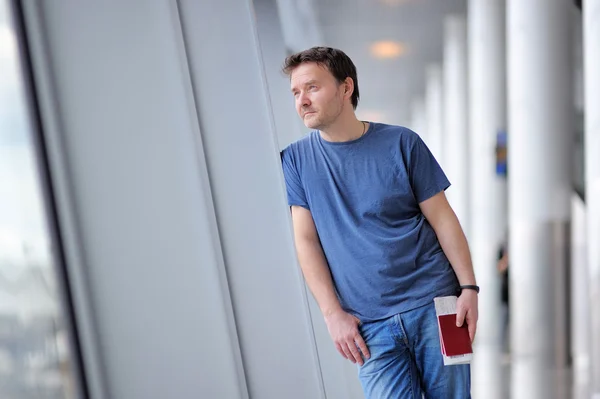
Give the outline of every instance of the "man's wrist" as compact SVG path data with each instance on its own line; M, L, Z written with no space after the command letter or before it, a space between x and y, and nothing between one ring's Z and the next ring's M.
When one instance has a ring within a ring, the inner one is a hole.
M480 288L478 285L472 284L466 284L464 285L460 285L460 289L461 293L465 290L471 290L477 293L478 294L480 290Z
M341 306L333 306L322 310L323 317L326 318L332 315L333 314L338 312L342 310Z

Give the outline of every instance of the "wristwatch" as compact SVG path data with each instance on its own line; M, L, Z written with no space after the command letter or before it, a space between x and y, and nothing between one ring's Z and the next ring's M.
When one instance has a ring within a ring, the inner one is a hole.
M460 288L461 292L465 289L470 289L476 291L476 293L479 293L480 289L481 288L477 285L461 285Z

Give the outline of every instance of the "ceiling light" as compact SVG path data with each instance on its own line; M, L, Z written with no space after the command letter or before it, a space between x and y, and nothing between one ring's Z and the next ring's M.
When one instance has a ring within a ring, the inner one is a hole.
M385 59L396 58L406 53L406 46L402 43L391 41L379 41L372 44L370 49L373 56L380 59Z
M385 5L393 7L398 6L411 0L380 0L381 3Z

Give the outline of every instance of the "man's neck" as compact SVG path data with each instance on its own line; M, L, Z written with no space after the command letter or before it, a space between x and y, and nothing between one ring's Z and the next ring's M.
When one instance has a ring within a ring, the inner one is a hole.
M353 114L351 117L344 118L340 118L333 124L320 131L321 136L324 140L332 142L345 142L355 140L361 137L365 133L368 126L366 122L360 122Z

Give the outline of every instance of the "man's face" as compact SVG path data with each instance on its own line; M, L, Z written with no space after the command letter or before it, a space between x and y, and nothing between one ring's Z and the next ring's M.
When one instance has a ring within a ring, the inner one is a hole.
M344 84L340 85L332 74L324 67L322 67L315 63L311 62L301 64L292 71L291 76L291 90L294 96L295 100L296 111L308 128L321 130L332 124L339 117L344 105L344 95L343 90Z

